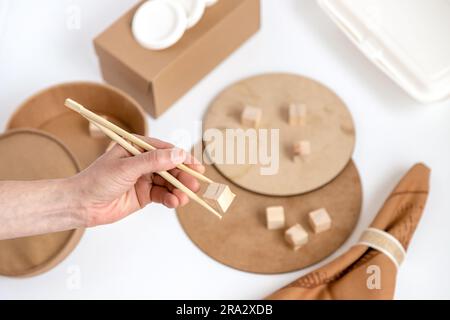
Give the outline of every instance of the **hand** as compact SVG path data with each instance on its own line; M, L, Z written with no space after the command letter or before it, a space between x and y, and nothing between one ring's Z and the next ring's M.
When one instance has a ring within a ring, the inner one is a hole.
M140 137L158 149L154 151L149 151L137 156L132 156L123 148L117 144L109 151L99 158L89 167L74 177L69 179L73 188L74 196L78 199L82 214L87 227L111 223L121 219L153 202L162 204L169 208L174 208L185 205L190 201L187 195L174 187L157 174L158 171L167 171L175 177L186 186L196 193L201 188L197 180L190 175L176 168L178 164L185 162L193 169L203 173L205 168L183 150L175 148L170 144L153 138Z

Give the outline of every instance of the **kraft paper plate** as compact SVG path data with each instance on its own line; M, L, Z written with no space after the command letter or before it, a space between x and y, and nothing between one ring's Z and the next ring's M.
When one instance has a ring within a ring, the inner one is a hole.
M261 175L260 165L250 164L248 156L244 164L215 163L216 168L224 175L238 185L248 190L268 195L285 196L296 195L316 189L324 185L333 179L343 170L350 160L355 146L355 131L351 114L341 99L327 87L313 80L298 75L277 73L261 75L242 80L232 85L221 92L211 104L204 118L204 131L215 127L223 132L228 128L234 129L239 128L248 129L240 125L240 116L245 104L261 108L263 113L260 129L279 129L279 171L274 175ZM288 125L288 104L293 102L306 104L307 108L306 125L293 127ZM311 153L305 161L293 161L292 152L292 144L299 140L309 140L311 144Z
M0 180L30 180L62 178L74 175L80 170L78 163L69 150L57 139L45 133L34 130L12 130L0 136ZM43 235L0 241L0 275L14 277L33 276L49 270L61 262L77 245L84 231L83 229L72 230Z
M362 201L362 187L358 172L354 162L350 161L341 173L336 178L326 185L314 191L297 196L285 197L277 197L261 195L251 192L232 184L225 178L212 166L207 166L206 176L219 183L226 183L236 195L235 199L222 221L192 201L184 207L177 209L177 216L184 230L190 239L204 252L217 261L233 268L254 273L273 274L294 271L304 268L320 261L336 251L352 233L360 216ZM311 234L308 244L296 251L292 250L284 240L284 230L267 230L265 222L265 207L284 205L287 227L299 222ZM313 234L307 220L307 215L311 211L325 206L332 218L333 224L331 229L317 235Z
M75 82L57 85L46 89L34 95L24 102L12 116L7 126L8 129L23 128L35 128L49 133L60 139L78 159L82 170L104 153L110 142L109 138L92 138L89 134L88 121L78 114L65 107L64 102L66 98L72 98L98 114L108 116L127 131L142 135L147 135L147 124L144 112L137 102L126 94L108 85L86 82Z

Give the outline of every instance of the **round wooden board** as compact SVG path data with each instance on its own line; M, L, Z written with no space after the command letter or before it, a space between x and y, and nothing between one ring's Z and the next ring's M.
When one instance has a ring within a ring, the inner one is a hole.
M62 178L76 174L80 169L76 160L66 147L58 140L48 134L34 130L12 130L0 136L0 180L26 180ZM32 276L45 272L59 264L76 246L84 232L83 228L43 235L0 241L0 275L17 277Z
M243 271L266 274L284 273L301 269L309 266L322 260L337 250L351 234L355 227L359 217L362 203L362 187L357 169L351 160L341 174L328 184L312 192L301 195L289 197L276 197L257 194L231 184L212 166L207 166L206 175L216 182L228 184L237 197L221 221L195 203L191 202L184 207L177 209L177 216L184 230L192 241L204 252L214 259L226 265ZM287 227L300 222L310 234L310 239L308 243L297 251L292 250L284 240L284 230L267 230L265 222L265 207L281 205L285 208ZM310 211L324 206L332 217L333 225L331 229L319 234L313 234L306 217Z
M232 85L219 94L210 106L204 118L203 130L215 128L223 131L228 128L236 129L242 127L240 123L240 115L245 105L251 105L262 109L263 113L262 120L259 128L270 129L279 129L280 142L279 147L279 172L274 175L261 175L260 165L248 164L248 157L246 164L234 164L214 163L218 170L224 175L238 185L246 189L266 195L289 196L311 191L324 185L337 176L348 163L354 150L355 140L355 132L352 118L347 108L340 98L329 89L316 81L296 75L288 74L267 74L253 77L243 80ZM288 107L289 103L304 103L307 107L307 118L305 126L289 126L288 121ZM299 140L310 140L312 152L306 160L294 161L292 154L292 144Z
M108 85L89 82L73 82L60 84L43 90L32 96L23 103L12 116L7 125L7 129L28 128L35 128L49 133L60 139L78 159L83 170L105 152L111 140L107 138L94 138L90 136L88 121L80 115L64 106L65 98L71 98L79 102L97 114L109 116L117 124L127 131L146 136L148 130L145 115L141 107L130 97L121 91Z

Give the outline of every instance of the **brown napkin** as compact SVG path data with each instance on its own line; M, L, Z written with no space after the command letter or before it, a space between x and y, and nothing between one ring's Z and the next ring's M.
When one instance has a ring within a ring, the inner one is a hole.
M358 245L351 248L347 252L330 263L300 278L266 298L269 299L393 299L396 281L397 269L394 264L385 254L362 245ZM372 228L377 228L387 232L399 240L406 250L420 219L428 196L430 169L422 164L415 164L401 180L386 201L371 225ZM374 288L372 280L375 275L379 280L378 285ZM373 265L378 270L374 272Z

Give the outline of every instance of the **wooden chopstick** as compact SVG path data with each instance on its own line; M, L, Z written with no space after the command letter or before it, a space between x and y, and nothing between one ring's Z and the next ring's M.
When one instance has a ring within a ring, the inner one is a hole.
M198 203L206 209L221 219L222 217L217 211L207 204L207 203L191 190L185 186L178 180L166 171L160 171L156 172L167 181L190 197L190 198ZM124 148L129 152L135 156L141 154L142 152L128 142L123 138L113 131L90 119L86 117L84 117L95 125L106 135L111 139L116 142Z
M79 113L92 122L97 123L110 130L125 138L129 141L132 142L147 151L152 150L156 150L156 148L139 138L123 129L111 122L89 110L77 102L71 99L66 99L65 106ZM209 183L215 182L207 177L183 164L181 164L176 167L204 182Z
M123 138L125 138L146 150L157 150L154 147L105 119L87 109L80 104L71 99L66 99L65 104L67 107L79 113L89 121L98 127L103 133L116 142L132 154L136 155L143 153ZM183 192L187 194L190 198L198 203L209 211L215 214L217 217L222 218L222 216L195 193L184 185L169 173L166 171L156 172L174 186ZM191 174L200 180L212 183L213 181L190 168L184 165L182 165L180 169Z

